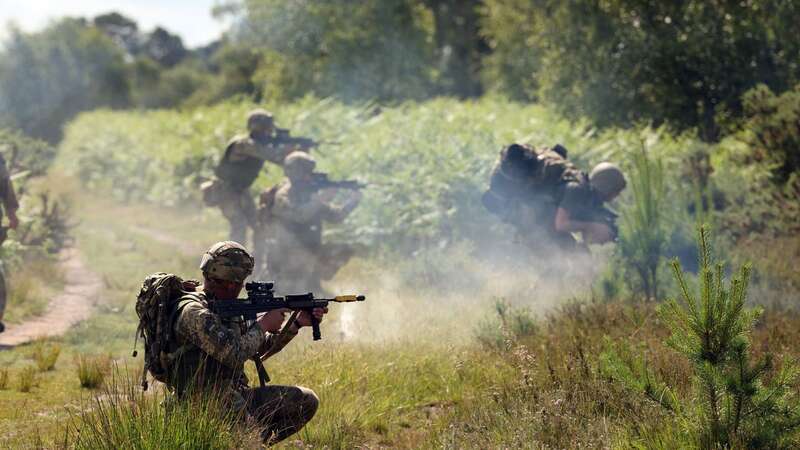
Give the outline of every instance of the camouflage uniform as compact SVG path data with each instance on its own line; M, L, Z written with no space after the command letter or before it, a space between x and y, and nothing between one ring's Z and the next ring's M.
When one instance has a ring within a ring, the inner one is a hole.
M2 212L4 210L10 214L15 213L19 206L6 163L5 159L0 154L0 202L2 202L3 210L0 211L0 221L2 218ZM2 321L7 301L7 288L6 277L2 261L0 261L0 333L4 328ZM6 228L3 228L0 232L3 236L0 236L0 245L5 239Z
M234 138L228 143L222 159L215 170L215 174L220 183L218 195L218 202L223 214L230 223L230 240L238 242L246 242L247 227L255 228L256 209L254 201L250 194L249 189L259 174L266 160L280 165L286 156L295 149L295 145L281 142L272 132L272 119L270 114L260 110L256 110L250 113L248 120L248 128L252 131L247 135L241 135ZM267 117L270 129L269 135L263 136L253 132L253 117Z
M287 178L276 187L273 200L269 202L268 210L261 213L263 220L268 222L267 257L269 276L279 281L279 288L285 292L321 292L320 281L332 278L341 266L349 260L353 253L352 249L347 245L322 242L323 222L340 223L357 207L358 201L349 201L342 205L334 205L323 200L322 191L298 179ZM310 156L303 155L298 157L313 161Z
M220 392L228 407L243 417L257 421L263 427L262 438L272 443L279 441L301 429L314 416L320 400L313 391L303 387L271 385L251 389L244 371L244 362L254 357L266 359L282 350L297 334L289 325L281 333L265 335L257 323L223 319L213 313L210 307L216 299L201 289L196 292L186 293L179 301L173 326L175 339L170 350L170 380L168 384L179 400L193 390ZM235 243L225 242L219 244L240 246ZM230 279L223 273L221 278Z
M228 145L223 158L215 172L222 185L220 191L220 207L223 214L230 223L230 239L234 241L245 242L247 226L254 227L256 209L254 201L249 192L249 188L258 176L266 160L279 165L285 156L292 150L288 145L276 144L273 140L259 141L250 136L235 137Z

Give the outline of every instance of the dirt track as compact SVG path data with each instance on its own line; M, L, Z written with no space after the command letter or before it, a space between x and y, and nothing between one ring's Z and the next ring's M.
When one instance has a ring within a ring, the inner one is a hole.
M69 248L61 251L59 264L63 271L66 282L64 290L51 300L45 314L19 324L7 324L5 332L0 334L0 348L14 346L26 343L41 337L57 336L66 332L72 326L89 317L91 310L101 291L102 281L100 277L86 268L77 249Z

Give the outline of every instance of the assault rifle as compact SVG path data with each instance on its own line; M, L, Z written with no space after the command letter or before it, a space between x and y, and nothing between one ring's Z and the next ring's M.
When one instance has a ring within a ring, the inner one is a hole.
M323 173L313 173L311 183L316 189L337 188L356 190L359 190L367 187L367 185L356 180L330 180L327 174Z
M285 308L295 310L302 310L310 313L315 308L326 308L330 302L342 303L366 300L364 295L345 295L332 298L315 298L313 293L290 295L279 297L274 296L274 282L248 282L245 286L248 298L231 301L218 301L213 304L212 311L222 317L234 317L241 316L248 320L257 320L257 314L277 309ZM311 315L313 334L313 340L321 340L321 333L318 320Z
M315 141L314 139L305 137L294 137L290 136L290 130L281 128L277 128L275 138L278 144L286 144L298 147L304 149L309 149L317 147L322 144L331 145L340 145L340 142L330 141Z

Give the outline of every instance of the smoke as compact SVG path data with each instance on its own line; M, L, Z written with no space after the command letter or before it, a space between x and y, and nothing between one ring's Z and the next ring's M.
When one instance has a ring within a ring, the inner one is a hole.
M356 260L347 265L326 287L337 294L359 293L367 295L366 302L333 306L337 309L331 312L333 325L342 340L372 342L406 339L453 343L472 339L478 323L492 315L495 301L502 300L516 307L527 308L536 316L542 317L567 302L588 297L597 274L606 264L607 252L599 248L595 255L554 250L546 254L537 254L510 241L495 243L496 252L489 254L472 252L473 246L467 243L443 250L422 250L412 259L376 265L375 261Z

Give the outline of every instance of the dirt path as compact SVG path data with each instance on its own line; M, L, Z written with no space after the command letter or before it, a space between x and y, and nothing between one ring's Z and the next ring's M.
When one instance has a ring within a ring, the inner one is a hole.
M18 345L29 342L37 338L61 335L74 325L89 317L93 305L99 296L102 286L102 281L100 277L86 268L76 248L69 248L61 252L59 265L63 271L66 283L63 291L52 299L45 314L19 324L8 324L5 332L0 334L0 349Z

